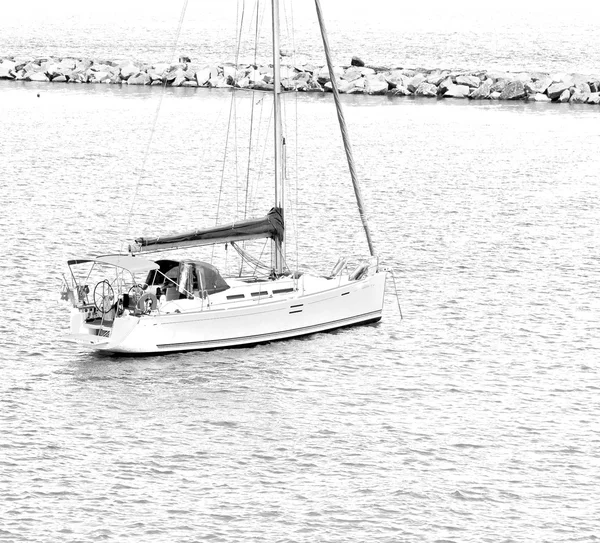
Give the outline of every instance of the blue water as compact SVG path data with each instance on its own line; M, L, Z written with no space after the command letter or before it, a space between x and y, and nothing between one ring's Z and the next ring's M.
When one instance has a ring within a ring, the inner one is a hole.
M163 97L157 88L0 82L0 210L2 295L0 299L0 542L169 541L351 542L378 541L596 541L600 535L597 500L600 481L599 399L598 204L600 200L598 110L594 106L346 96L344 102L376 248L396 277L404 319L400 321L393 282L389 281L382 323L253 348L139 358L101 358L65 342L69 309L56 299L64 262L72 256L115 251L134 236L212 224L222 176L227 182L220 214L233 217L243 210L243 167L234 168L234 150L223 156L232 95L228 90L169 89ZM344 162L330 95L286 96L290 222L289 258L319 270L328 271L341 253L356 255L366 250ZM268 125L269 107L251 94L237 93L235 101L239 130L252 105ZM83 51L95 38L69 41L52 26L60 17L47 9L49 37ZM256 211L271 206L265 185L253 190ZM248 158L240 135L237 152L243 165Z

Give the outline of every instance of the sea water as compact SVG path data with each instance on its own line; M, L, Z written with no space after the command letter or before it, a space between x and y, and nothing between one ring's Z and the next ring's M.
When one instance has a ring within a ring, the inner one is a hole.
M598 202L600 198L598 109L587 105L481 102L353 96L343 99L376 248L395 277L403 320L390 274L381 323L251 348L136 358L99 357L64 341L68 328L68 307L56 299L67 258L117 251L138 234L167 232L214 222L219 193L224 195L220 216L240 214L244 204L243 168L235 172L232 135L227 156L223 152L233 102L240 122L252 106L268 120L268 107L257 94L202 89L169 89L0 82L0 229L1 233L0 360L0 540L9 542L102 541L355 541L595 541L600 535L597 501L600 474L598 339ZM358 255L367 251L345 167L330 95L298 95L285 98L291 207L290 259L321 272L329 271L340 254ZM271 206L266 189L257 188L252 204L258 213ZM238 163L246 163L245 147L239 141Z

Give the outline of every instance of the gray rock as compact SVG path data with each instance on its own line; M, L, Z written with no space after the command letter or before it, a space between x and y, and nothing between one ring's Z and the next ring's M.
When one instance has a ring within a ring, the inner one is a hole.
M3 60L0 64L0 79L15 79L15 63L7 60Z
M561 103L565 103L569 101L571 96L570 90L569 89L565 89L561 94L556 101Z
M452 77L448 77L442 81L438 86L438 94L443 95L452 87L454 86L454 84L451 78Z
M162 72L157 71L154 67L149 68L146 73L147 73L151 79L152 82L157 81L162 82L163 78L163 72L161 71Z
M64 58L59 62L58 67L59 65L59 70L64 74L66 73L74 70L76 66L76 62L75 59L69 58Z
M333 92L333 85L331 80L324 84L324 90L327 92ZM342 80L337 78L336 83L338 91L338 92L342 92L340 89L340 84ZM348 82L344 82L344 89L346 90L349 86Z
M137 76L141 71L139 66L132 63L127 63L120 67L120 73L122 79L127 79L133 76Z
M215 79L211 79L210 83L210 87L211 86L215 88L227 88L232 86L228 83L228 81L224 76L220 75ZM271 90L273 89L273 85L271 83L270 85L265 83L265 87L266 86Z
M490 91L489 99L494 100L498 100L500 97L501 93L498 91L492 91L491 93Z
M589 77L578 74L574 74L571 79L572 85L578 88L583 90L584 87L589 87L588 81Z
M586 82L577 82L575 86L576 89L583 93L590 93L591 91L590 85Z
M558 100L558 98L562 95L564 91L569 89L569 84L562 82L556 82L549 86L546 92L550 99L554 100Z
M223 76L228 80L235 81L240 78L246 74L240 74L239 73L240 77L238 77L238 71L235 65L225 64L223 67ZM283 73L284 67L281 67L281 79L284 79L288 77L288 75Z
M363 76L361 72L358 68L354 67L350 67L342 74L341 74L340 78L347 81L353 81L362 78Z
M263 74L257 69L253 68L247 73L251 86L256 85L260 83L264 83L265 82ZM211 73L210 78L209 76L209 81L216 78L215 74Z
M420 96L433 97L437 97L438 88L434 84L428 83L424 81L416 89L414 94Z
M244 89L249 87L250 85L250 81L248 77L247 76L240 79L236 81L236 87ZM294 86L290 84L287 88L286 86L286 82L282 82L282 86L283 86L285 90L294 90ZM197 85L200 86L202 85Z
M270 91L274 90L273 89L273 85L271 84L266 83L262 80L259 80L255 82L250 81L250 83L249 88L257 90Z
M323 66L315 75L316 80L322 85L325 85L329 80L330 82L330 76L329 71L327 66ZM335 69L334 72L335 74ZM340 76L342 75L341 73Z
M78 59L76 62L75 69L74 67L73 71L78 71L84 72L88 70L92 65L93 64L91 60L87 59Z
M403 86L398 86L393 90L393 94L397 96L411 96L413 93Z
M421 73L417 73L414 77L413 76L409 82L408 81L407 87L413 94L421 83L425 82L426 78L425 74Z
M307 83L311 80L311 74L308 72L300 72L295 75L293 79L298 82L306 84Z
M34 61L27 63L23 68L24 71L29 74L31 73L38 72L44 72L42 66Z
M579 90L575 90L575 91L570 97L570 103L586 103L590 94L589 92L583 92Z
M377 70L374 69L369 67L360 67L359 69L361 74L365 77L378 73ZM384 71L386 70L382 70L380 71Z
M139 73L134 75L129 76L127 80L127 85L150 85L152 81L148 74L144 72Z
M440 85L442 81L443 81L449 76L450 72L447 70L441 70L437 69L430 72L427 76L425 80L428 83L435 85L436 87Z
M199 86L205 86L211 78L211 69L208 65L196 71L196 79ZM250 82L251 81L250 77L246 76Z
M402 73L410 79L411 79L416 76L419 72L417 70L411 69L400 69Z
M179 66L177 65L170 68L168 72L165 74L164 78L168 83L172 84L176 79L185 80L185 71Z
M463 85L467 86L471 88L477 88L481 85L481 80L477 77L470 75L460 75L456 77L456 85Z
M280 75L281 79L293 79L293 78L296 74L296 72L294 68L290 66L282 66L280 71ZM340 68L342 72L341 71L342 75L344 72L343 68Z
M490 95L492 82L489 80L483 82L480 86L472 91L469 97L472 99L488 99Z
M353 81L346 81L341 79L337 80L338 87L339 93L350 94L365 93L365 81L361 78ZM327 87L331 85L331 82L328 82L325 86L327 91Z
M172 87L177 87L181 86L189 80L184 76L186 75L177 75L170 83ZM229 85L230 78L223 78L227 83Z
M68 74L69 80L69 82L78 83L87 83L88 81L88 76L86 72L84 71L80 71L76 70Z
M362 86L356 85L355 85L346 93L349 94L363 94L365 93L365 89L364 84Z
M351 66L364 67L365 65L364 61L358 57L357 56L353 56L351 60Z
M498 79L496 80L495 80L491 87L491 93L497 92L501 93L505 88L511 81L508 79Z
M545 94L541 93L536 93L528 96L528 100L530 101L539 102L549 102L551 101L549 97Z
M506 72L498 71L490 71L488 72L487 73L487 77L493 80L493 81L504 80L508 81L512 80L510 75Z
M27 73L25 80L31 81L44 82L48 82L49 80L45 73L40 71L39 71Z
M401 70L392 70L383 74L391 89L401 86L402 87L406 87L411 79L403 74Z
M446 91L443 95L444 97L459 98L465 98L469 96L471 89L466 85L452 85Z
M164 63L160 63L162 64L157 64L150 67L145 72L151 77L152 82L157 81L162 82L170 70L170 65Z
M112 76L109 72L101 71L96 71L90 70L88 74L88 83L99 83L103 82L110 81Z
M561 73L553 73L555 74L550 74L550 76L556 84L557 83L563 83L568 87L573 85L574 83L573 77L571 74Z
M61 67L59 63L52 60L45 63L45 72L49 79L54 80L57 76L64 75L64 71Z
M525 98L526 94L524 85L522 80L516 80L508 83L502 91L499 98L501 100L515 100Z
M600 104L600 92L593 92L588 96L587 103L590 104Z
M538 79L525 83L525 90L530 94L545 93L550 85L554 82L549 76L543 76Z
M104 72L112 74L115 70L115 68L110 65L106 63L94 63L89 69L92 71L100 72Z
M389 87L387 82L383 76L375 75L376 76L365 77L365 91L367 94L376 95L383 94L387 93Z

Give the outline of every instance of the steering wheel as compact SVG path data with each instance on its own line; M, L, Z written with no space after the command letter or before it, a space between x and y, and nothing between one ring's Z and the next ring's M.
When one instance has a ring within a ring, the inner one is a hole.
M110 284L106 279L96 284L93 295L95 307L103 314L109 312L113 306L115 297L114 295L114 291Z

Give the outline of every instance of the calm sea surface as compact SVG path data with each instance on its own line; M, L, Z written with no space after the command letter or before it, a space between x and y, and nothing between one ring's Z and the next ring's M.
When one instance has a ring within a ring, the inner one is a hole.
M243 166L248 161L242 124L253 105L266 133L270 106L257 94L210 90L140 88L0 82L0 272L3 279L0 311L0 541L13 542L363 542L367 541L488 542L597 541L600 536L600 375L599 233L600 109L591 106L346 97L344 101L375 241L382 260L394 270L404 318L400 320L392 280L388 282L384 318L380 324L252 348L138 358L99 357L63 341L68 325L68 307L56 299L65 261L70 257L118 251L133 236L212 224L221 193L220 217L239 216L244 205ZM344 164L330 95L299 95L286 98L290 216L290 260L327 272L340 254L358 255L366 249ZM253 187L252 208L262 214L268 207L268 145L251 165L264 181ZM77 54L105 38L94 36L64 44ZM228 156L223 155L230 109L238 113L230 131ZM52 40L67 39L53 28Z

